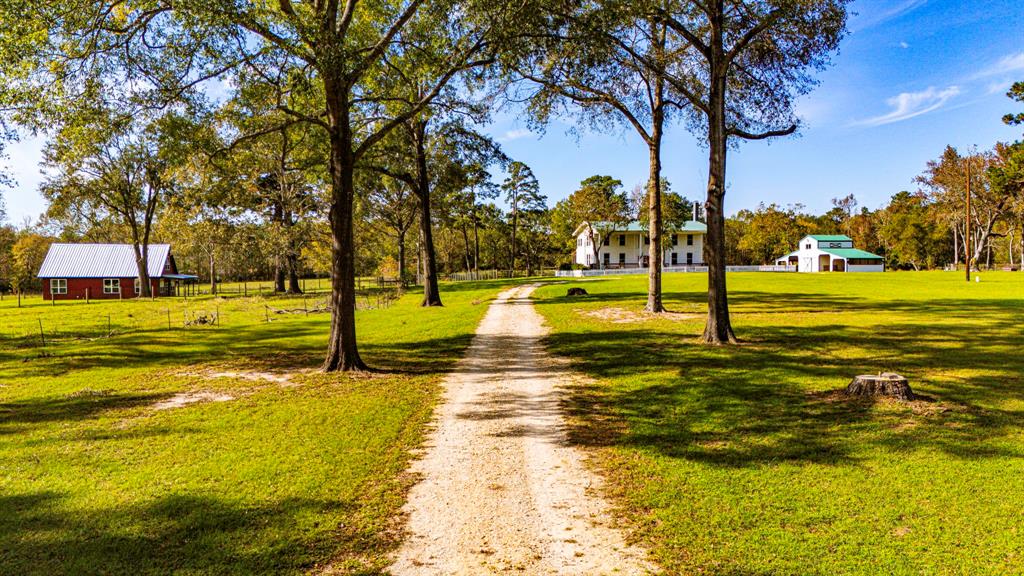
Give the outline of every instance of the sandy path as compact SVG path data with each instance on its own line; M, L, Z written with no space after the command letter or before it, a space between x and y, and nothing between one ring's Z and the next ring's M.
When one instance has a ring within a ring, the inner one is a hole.
M562 575L647 574L653 571L642 550L626 545L623 534L609 524L608 506L594 491L601 481L584 467L580 452L566 443L559 403L559 388L570 377L544 350L539 340L547 331L528 297L535 285L504 291L490 307L464 360L445 381L445 400L435 413L435 425L424 456L411 470L424 478L411 491L404 510L408 515L408 537L390 570L397 576L496 574Z

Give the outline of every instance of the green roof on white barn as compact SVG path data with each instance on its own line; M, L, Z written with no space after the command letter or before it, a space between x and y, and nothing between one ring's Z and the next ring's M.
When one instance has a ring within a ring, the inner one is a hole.
M872 259L883 260L882 257L863 250L851 248L822 248L821 251L846 259Z
M813 239L818 241L829 242L853 242L852 238L845 235L809 235L809 237Z

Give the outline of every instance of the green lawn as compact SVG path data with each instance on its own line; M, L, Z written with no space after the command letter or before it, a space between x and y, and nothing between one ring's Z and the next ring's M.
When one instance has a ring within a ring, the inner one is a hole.
M395 371L358 378L307 372L318 364L326 344L327 314L273 314L274 309L303 308L303 299L236 298L47 304L32 298L19 310L10 296L0 303L0 574L136 574L378 573L397 534L394 522L410 480L404 475L411 448L418 445L438 392L438 380L461 354L501 282L443 285L446 308L421 309L418 294L411 293L388 309L359 311L358 325L364 357L371 365ZM233 399L157 411L154 405L186 392L216 393ZM213 373L267 371L290 378L288 384ZM182 327L184 320L220 312L221 326ZM40 320L48 343L42 348Z
M596 464L607 474L620 511L670 574L1003 574L1024 572L1024 273L985 273L981 283L968 284L956 273L814 274L730 274L732 318L742 346L715 348L697 343L706 309L706 277L698 274L666 274L667 307L680 314L673 320L651 320L638 314L645 301L646 277L636 276L547 286L535 292L536 303L554 329L547 342L554 352L571 358L578 369L594 378L572 391L573 439L593 449ZM837 394L855 374L883 371L902 372L926 400L909 404L852 402ZM584 286L592 296L566 299L567 286Z

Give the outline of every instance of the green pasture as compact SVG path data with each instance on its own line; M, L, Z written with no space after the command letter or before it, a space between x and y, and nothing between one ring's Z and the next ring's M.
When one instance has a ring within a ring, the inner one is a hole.
M328 313L304 313L316 299L250 297L45 303L38 298L24 300L22 309L10 296L0 302L0 573L21 575L88 574L378 574L397 536L395 518L411 479L404 474L411 448L418 445L438 392L437 382L461 355L500 282L445 285L445 308L419 308L420 294L410 293L387 308L359 310L357 323L364 359L384 372L362 376L323 375L314 371L326 346ZM199 316L217 316L218 324L184 326ZM158 408L181 398L200 400L173 408Z
M666 274L666 304L675 314L654 320L642 314L647 280L641 276L577 281L543 287L534 294L537 305L553 328L547 345L592 378L572 390L573 440L594 450L596 464L607 474L619 511L670 574L1012 574L1024 570L1024 273L983 273L980 283L965 283L962 274L933 272L868 274L729 274L732 321L743 345L711 348L698 342L706 309L706 276L697 274ZM838 393L854 375L884 371L903 373L923 399L910 404L851 401ZM566 298L569 286L584 286L590 297Z

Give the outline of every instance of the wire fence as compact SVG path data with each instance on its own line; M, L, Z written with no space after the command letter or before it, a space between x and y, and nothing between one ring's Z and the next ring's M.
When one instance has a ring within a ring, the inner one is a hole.
M634 267L632 268L615 268L580 270L556 271L554 276L561 277L582 277L605 276L649 274L650 268ZM775 265L762 265L758 266L726 266L727 272L796 272L796 267ZM705 273L709 270L707 266L667 266L662 269L663 273Z
M80 300L44 301L38 296L24 299L24 307L17 307L14 302L6 302L0 308L0 348L35 349L44 357L54 347L104 339L135 333L214 329L267 324L298 316L305 317L328 315L332 310L330 293L311 294L270 297L254 294L238 297L169 298L93 301L89 303ZM385 288L368 288L356 294L355 304L357 311L388 309L404 295L404 290L398 286Z

